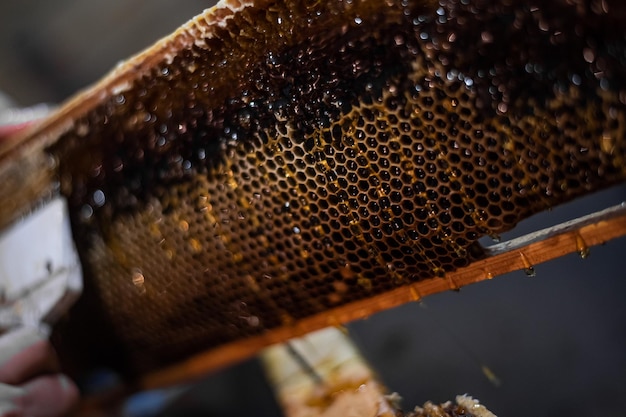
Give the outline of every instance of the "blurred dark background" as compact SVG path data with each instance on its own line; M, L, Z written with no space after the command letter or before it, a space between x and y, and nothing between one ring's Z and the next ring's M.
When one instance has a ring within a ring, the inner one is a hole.
M468 393L478 398L500 416L624 415L622 402L626 395L626 240L622 238L591 250L591 256L584 261L574 254L536 267L537 277L529 278L518 272L465 288L459 293L444 293L427 298L422 305L410 304L349 325L349 331L388 387L404 396L403 406L408 409L427 400L444 401L462 393ZM0 90L12 98L16 105L26 106L41 102L58 103L99 78L119 61L141 50L211 5L212 1L121 0L97 1L63 0L3 0L0 4ZM126 415L152 415L155 409L168 416L276 416L280 413L264 380L257 362L252 360L208 377L193 387L166 393L154 393L130 404ZM626 186L620 186L528 219L515 230L518 235L585 214L626 200ZM503 383L496 387L481 373L481 365L488 365Z

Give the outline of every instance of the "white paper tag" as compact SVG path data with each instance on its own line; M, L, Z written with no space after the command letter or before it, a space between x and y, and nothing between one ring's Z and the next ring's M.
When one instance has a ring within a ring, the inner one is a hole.
M68 304L68 298L76 298L82 290L82 272L79 259L73 241L66 202L62 197L57 197L4 231L0 236L0 328L7 328L22 325L37 325L52 313L58 314L59 303Z

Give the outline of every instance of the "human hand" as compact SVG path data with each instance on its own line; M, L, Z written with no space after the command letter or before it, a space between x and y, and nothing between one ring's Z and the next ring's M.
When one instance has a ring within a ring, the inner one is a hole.
M60 417L66 415L78 401L79 393L75 384L66 376L59 373L58 364L55 353L45 334L35 327L21 327L0 335L0 417ZM48 110L45 106L36 106L30 109L8 111L8 116L0 119L0 142L29 127L33 121L45 114ZM0 105L0 117L3 110Z
M66 376L58 373L58 364L54 350L44 335L35 328L27 327L22 327L0 336L0 417L59 417L67 414L77 402L79 394L76 385Z

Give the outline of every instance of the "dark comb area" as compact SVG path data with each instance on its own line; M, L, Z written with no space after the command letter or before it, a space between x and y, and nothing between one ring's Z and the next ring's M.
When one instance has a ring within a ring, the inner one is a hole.
M342 2L332 6L278 1L246 6L204 38L200 37L77 120L51 151L59 161L61 191L69 197L74 229L85 269L86 295L68 320L78 329L83 318L102 321L101 335L63 334L61 340L77 340L90 361L123 367L126 372L140 375L193 354L297 322L303 318L425 278L441 277L485 255L477 240L486 234L495 238L525 217L584 194L625 180L626 46L622 5L603 2L586 4L554 3L443 1L438 5L422 2Z

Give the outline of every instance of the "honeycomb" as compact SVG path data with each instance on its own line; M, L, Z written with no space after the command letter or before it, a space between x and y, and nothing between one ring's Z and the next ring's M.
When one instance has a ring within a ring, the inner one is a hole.
M332 3L279 0L242 5L227 2L197 18L172 38L181 45L175 54L155 60L150 69L82 115L50 150L60 164L59 184L71 207L74 232L85 270L85 296L60 331L61 346L76 346L71 360L117 367L133 377L169 364L195 353L296 323L303 318L410 283L446 274L485 256L477 239L506 232L523 218L583 194L623 181L626 177L625 155L626 49L623 6L609 2L439 1L356 1ZM230 17L212 25L211 18L224 15Z

